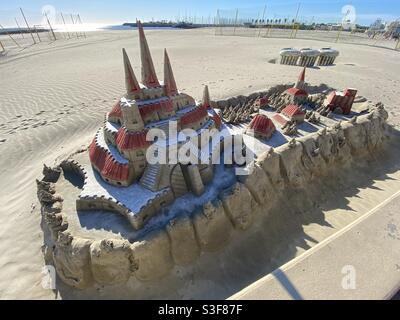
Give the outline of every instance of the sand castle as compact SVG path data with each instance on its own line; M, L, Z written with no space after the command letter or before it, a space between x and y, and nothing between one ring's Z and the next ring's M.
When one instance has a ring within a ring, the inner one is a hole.
M179 153L185 139L177 140L169 136L169 125L172 121L176 122L176 130L193 129L199 137L202 129L218 129L222 122L210 105L208 86L205 87L202 104L197 104L191 96L178 91L169 58L166 49L164 53L164 81L160 83L156 75L150 52L142 25L138 21L142 69L142 83L138 82L125 49L123 49L123 57L125 73L126 95L118 101L106 116L104 126L98 131L89 148L90 161L95 169L106 182L113 185L126 187L138 182L137 190L138 198L142 194L143 200L128 207L128 212L121 206L120 211L125 215L136 229L142 228L145 222L163 207L171 203L173 199L191 191L198 195L203 193L205 184L213 179L213 170L209 154L199 154L201 164L163 163L148 163L146 159L146 153L152 142L145 140L150 129L160 129L163 133L164 137L156 142L160 147L165 143L164 151L168 157L173 152ZM98 206L99 199L93 198L94 194L84 193L77 202L80 210L91 210ZM203 141L199 138L199 145L192 148L201 148L204 144L208 144L210 140ZM143 193L142 188L147 189Z
M287 204L302 208L309 194L318 203L318 188L324 185L324 176L378 150L388 138L390 132L386 122L388 116L382 104L371 104L367 112L360 114L351 110L356 91L349 89L342 94L334 92L327 96L323 103L319 103L307 92L304 67L295 86L279 86L264 92L217 101L210 101L208 87L204 89L203 101L197 104L193 98L177 90L168 55L164 55L164 82L160 83L157 78L141 23L139 29L142 64L142 85L137 81L125 50L123 54L127 93L106 116L103 127L97 132L88 150L80 150L61 162L54 168L44 167L42 181L37 181L38 197L42 206L42 214L51 235L46 251L63 283L78 288L86 288L95 285L123 284L131 278L140 281L156 280L166 275L176 266L187 266L200 258L201 252L216 251L227 245L231 237L242 235L235 232L248 230L262 218L287 209ZM171 140L165 127L174 121L180 129L192 129L195 135L200 135L202 129L213 128L218 132L226 130L232 135L245 135L262 146L251 162L244 164L212 164L211 151L222 142L208 139L201 143L210 144L209 152L200 154L201 163L151 163L146 155L151 148L169 142L165 149L168 154L185 146L186 138ZM116 226L121 230L134 229L129 233L105 233L103 229L112 230L117 224L108 220L100 227L83 228L76 220L82 210L95 215L91 223L101 223L108 212L126 218ZM65 188L67 175L73 175L79 190L75 209ZM228 125L222 122L219 113L234 116L242 107L247 113L241 123ZM164 129L165 137L152 142L146 139L147 133L154 128ZM239 166L249 168L247 175L236 175L233 169ZM173 205L180 201L179 206L172 210Z

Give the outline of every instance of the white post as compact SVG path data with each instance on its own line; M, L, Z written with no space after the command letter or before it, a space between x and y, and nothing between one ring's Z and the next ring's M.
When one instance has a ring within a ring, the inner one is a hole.
M8 35L15 44L19 47L20 47L20 46L16 40L11 36L12 35L8 33L0 23L0 28L5 31L6 35Z
M5 52L5 49L1 41L0 42L0 47L2 48L2 52Z
M55 35L54 31L51 25L46 12L44 12L44 14L48 23L49 26L52 34L54 38L54 40L58 40L57 39Z
M238 17L238 9L236 9L236 13L234 25L233 35L235 35L236 30L236 26Z
M20 10L25 22L30 33L33 41L34 43L35 45L36 43L36 42L33 35L28 23L23 11L21 7Z
M63 23L67 32L68 38L68 39L72 38L70 36L69 30L68 32L67 28L63 14L61 12L61 18L62 16Z
M74 24L75 26L75 23L73 19L73 15L71 14L70 14L73 26ZM78 39L79 37L78 32L76 30L76 35Z
M300 7L300 3L298 3L296 14L293 24L293 30L292 28L291 37L290 35L291 39L293 35L295 30L295 26L297 21Z
M264 21L265 18L266 6L265 4L263 11L262 17L262 21ZM261 29L260 27L259 30L258 37L260 37Z
M15 17L15 21L19 30L21 34L22 38L24 38L24 35L20 26L16 18Z
M81 17L80 19L80 14L78 14L78 18L81 25L82 24ZM86 34L83 30L84 37L86 38Z

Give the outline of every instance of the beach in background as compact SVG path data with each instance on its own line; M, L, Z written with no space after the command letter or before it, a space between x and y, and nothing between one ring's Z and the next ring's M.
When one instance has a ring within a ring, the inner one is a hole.
M79 148L86 147L104 120L104 115L125 92L122 56L122 48L126 48L136 75L140 75L140 57L137 32L131 30L107 30L87 32L85 36L39 43L21 48L15 47L0 57L0 164L1 170L0 193L0 298L72 298L77 297L210 298L225 298L245 285L255 277L301 253L307 248L343 227L398 190L400 178L397 172L391 172L389 176L383 176L362 187L345 201L350 209L326 210L324 218L330 225L314 221L302 227L301 231L308 235L307 245L293 240L282 235L279 253L274 260L259 259L261 252L248 249L262 238L248 234L240 242L248 241L247 264L240 263L240 257L235 256L227 261L236 263L237 268L223 264L240 244L235 244L222 253L209 256L214 263L202 261L185 271L175 270L173 275L158 283L150 283L147 291L135 291L135 287L85 291L77 291L65 287L59 295L42 287L42 269L44 262L42 253L43 237L40 210L36 195L36 179L40 179L43 163L53 165ZM279 50L285 47L306 47L319 48L328 46L325 42L314 40L227 36L216 36L214 27L191 30L159 29L145 31L157 73L162 79L163 69L163 49L167 48L179 89L200 100L204 85L208 85L212 99L218 99L265 90L277 84L294 83L301 68L274 63L279 57ZM324 84L342 91L346 87L356 87L360 95L375 101L382 101L389 113L389 123L399 129L398 90L400 83L400 52L378 47L337 43L332 46L341 52L334 66L307 68L306 81L312 85ZM246 247L236 252L245 255ZM272 239L264 235L264 242ZM243 277L239 276L244 269Z

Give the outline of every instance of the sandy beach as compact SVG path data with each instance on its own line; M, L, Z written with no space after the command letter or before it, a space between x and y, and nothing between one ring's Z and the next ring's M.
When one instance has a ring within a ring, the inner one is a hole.
M71 289L63 285L58 293L43 289L41 283L44 261L42 252L43 236L39 203L37 199L35 179L40 178L43 164L53 165L79 148L87 146L102 123L104 115L125 92L121 48L126 48L136 74L140 69L140 57L137 31L99 31L90 33L86 39L61 40L11 51L0 57L0 168L1 209L0 215L0 299L119 298L225 298L342 228L400 189L400 176L396 161L388 156L387 161L371 162L353 170L361 177L357 186L338 194L342 202L328 201L317 217L311 213L286 226L276 226L277 231L292 233L291 239L279 234L262 235L262 226L235 239L232 244L220 253L208 254L192 267L175 269L172 275L156 283L149 283L138 288L136 283L131 282L125 287L94 288L82 291ZM178 87L200 101L204 85L209 85L211 99L220 99L267 89L277 84L294 82L301 68L271 63L283 47L325 47L328 43L310 40L253 38L225 36L215 36L213 28L190 30L147 30L146 34L152 53L157 73L162 75L163 49L168 49ZM307 69L306 81L312 85L325 84L340 91L346 87L357 87L359 94L373 101L382 101L389 114L389 123L398 129L400 125L400 113L397 108L400 79L400 52L382 48L338 43L331 45L341 53L334 66ZM372 169L363 176L367 164ZM270 244L257 246L260 241ZM263 250L270 250L263 258Z

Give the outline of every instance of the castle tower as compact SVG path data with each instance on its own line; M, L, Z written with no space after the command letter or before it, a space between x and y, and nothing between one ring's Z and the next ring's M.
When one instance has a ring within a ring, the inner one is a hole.
M156 75L148 44L143 30L143 26L139 20L137 23L139 31L139 35L141 55L141 59L142 67L141 71L142 75L142 83L148 87L152 88L153 87L159 87L160 85Z
M168 55L166 49L164 51L164 84L165 94L169 96L171 96L177 94L178 92L177 88L172 69Z
M294 87L295 88L302 90L305 90L305 75L306 67L304 67L300 74L298 79Z
M125 98L121 98L121 109L122 113L123 123L122 123L125 128L130 131L136 131L141 130L144 128L144 124L137 105L136 102L132 101L133 102L128 102Z
M207 85L205 85L203 92L202 106L205 108L209 108L210 106L210 99L209 90Z
M125 84L128 97L129 96L133 95L136 99L140 96L140 92L141 90L138 82L134 73L129 59L125 50L126 49L122 49L123 53L123 59L125 74Z

